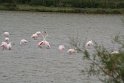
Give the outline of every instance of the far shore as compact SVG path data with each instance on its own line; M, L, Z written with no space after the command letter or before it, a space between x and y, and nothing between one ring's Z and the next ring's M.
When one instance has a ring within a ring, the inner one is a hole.
M24 5L17 5L16 9L15 7L9 7L2 5L0 5L0 10L4 10L17 11L26 11L41 12L54 12L69 13L77 13L92 14L124 14L124 8L114 9L108 8L104 9L106 8L79 8L65 7L52 7L38 6Z

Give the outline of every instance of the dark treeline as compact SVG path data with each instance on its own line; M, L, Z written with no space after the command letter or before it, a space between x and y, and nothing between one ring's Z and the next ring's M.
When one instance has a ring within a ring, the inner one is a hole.
M16 4L23 4L36 5L40 5L50 7L69 7L84 8L124 8L124 0L0 0L0 3L9 3L13 4L11 3Z

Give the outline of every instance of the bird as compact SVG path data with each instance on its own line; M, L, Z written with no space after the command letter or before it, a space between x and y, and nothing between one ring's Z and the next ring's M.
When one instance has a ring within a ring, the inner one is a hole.
M36 31L38 32L34 33L38 35L38 37L42 36L42 33L40 31Z
M2 50L3 50L7 49L7 45L9 45L5 42L2 42L0 46L1 48L2 46Z
M45 40L47 39L46 38L48 35L46 31L42 32L42 34L43 40L39 42L38 43L38 47L42 48L44 46L48 48L50 48L51 47L49 42Z
M65 48L65 46L63 45L59 45L58 49L61 51L63 51Z
M49 42L45 40L47 39L43 38L43 40L39 42L38 43L38 47L42 48L44 46L48 48L50 48L51 47Z
M12 49L12 45L10 41L7 45L7 50L11 50Z
M39 36L35 33L36 34L32 34L31 39L32 37L35 41L38 37Z
M9 38L8 37L4 37L6 38L4 39L6 43L9 43Z
M43 46L47 46L45 47L50 48L51 47L48 41L44 40L40 42L38 42L38 47L42 48Z
M11 42L7 42L3 41L0 46L1 48L2 46L2 50L11 50L12 48L12 43Z
M72 54L77 52L76 49L77 48L71 48L67 50L67 53Z
M42 37L45 38L48 36L48 33L45 31L42 32Z
M20 44L20 45L24 45L28 43L29 42L25 39L21 39Z
M45 40L44 42L46 47L49 48L51 47L49 42Z
M119 51L115 50L117 51L112 51L111 54L119 54Z
M94 45L92 40L91 40L89 41L85 44L86 49L87 48L90 47Z
M9 37L10 33L9 35L9 32L5 32L2 34L6 37Z

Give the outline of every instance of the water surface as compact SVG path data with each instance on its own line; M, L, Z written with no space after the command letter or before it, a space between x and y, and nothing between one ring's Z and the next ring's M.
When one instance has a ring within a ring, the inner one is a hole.
M67 49L71 48L71 47L69 43L69 37L72 37L78 35L81 40L84 40L87 36L87 40L93 40L104 44L108 47L112 45L110 41L111 40L111 36L115 35L119 33L123 34L124 28L124 23L122 22L123 16L124 15L99 15L75 14L53 13L42 13L30 12L0 11L0 42L2 42L4 38L3 35L2 35L4 31L9 31L11 35L10 36L10 41L14 44L12 50L10 51L5 50L5 51L0 50L0 83L101 83L97 78L93 77L90 79L84 75L81 71L81 70L87 66L86 62L82 60L82 56L84 56L80 53L77 53L73 55L70 55L66 53ZM38 48L37 46L37 42L42 40L43 39L35 40L31 39L31 35L37 31L47 31L48 33L47 41L49 41L51 45L51 49L42 48L42 49ZM22 38L28 39L29 43L25 46L20 46L19 43ZM66 49L63 53L58 51L58 45L59 45L63 43L66 47Z

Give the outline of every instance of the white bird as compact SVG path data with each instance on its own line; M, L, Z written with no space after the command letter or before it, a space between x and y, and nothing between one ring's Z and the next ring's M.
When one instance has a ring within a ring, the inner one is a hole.
M10 35L9 32L5 32L2 34L6 37L8 37Z
M45 47L50 48L51 47L49 42L45 40L47 39L46 38L48 35L46 31L42 32L43 41L39 42L38 41L38 45L41 49L43 46L47 46Z
M85 44L86 49L87 48L93 46L94 44L92 40L91 40L89 41Z
M58 49L61 51L63 51L65 48L65 46L63 45L59 45Z
M119 51L114 51L112 52L110 53L112 54L119 54Z
M73 49L69 49L68 48L67 53L72 54L77 52L75 48L71 48Z
M21 39L20 44L20 45L24 45L28 43L29 42L25 39Z
M31 39L32 37L35 41L38 37L39 36L35 33L36 34L32 34Z

